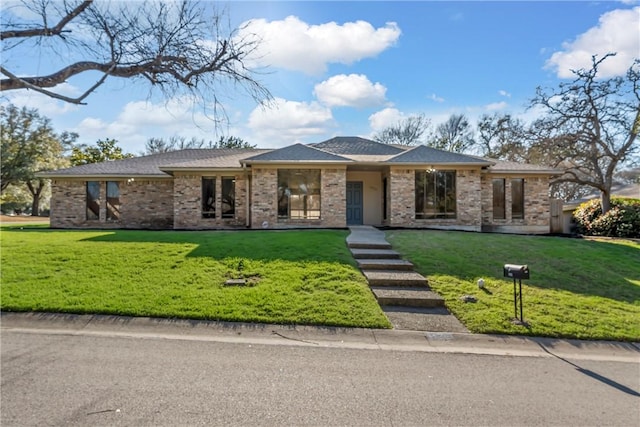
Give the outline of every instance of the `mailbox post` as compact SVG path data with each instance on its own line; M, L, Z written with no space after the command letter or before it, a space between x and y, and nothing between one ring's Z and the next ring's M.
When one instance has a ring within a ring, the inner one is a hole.
M514 321L525 326L526 324L523 317L522 294L522 279L529 279L530 275L528 266L526 265L505 264L503 269L504 277L509 277L513 278L514 290ZM519 290L516 285L516 280L518 280ZM518 315L518 301L519 303L519 318Z

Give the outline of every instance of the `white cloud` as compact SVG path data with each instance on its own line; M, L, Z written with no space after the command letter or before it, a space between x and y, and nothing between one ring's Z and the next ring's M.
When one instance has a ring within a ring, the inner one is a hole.
M238 37L248 40L260 40L254 59L258 65L279 67L304 72L308 74L317 74L326 70L328 63L351 64L364 58L374 57L395 44L402 32L396 23L390 22L384 26L376 29L369 23L365 21L348 22L341 25L331 22L318 25L311 25L294 16L289 16L283 20L273 21L258 18L242 24Z
M373 84L365 75L359 74L352 74L348 75L341 74L332 77L316 85L313 92L320 102L329 107L336 106L367 107L379 105L383 104L385 100L386 87L379 83Z
M508 105L506 101L500 101L502 102L491 103L486 105L485 108L488 111L497 111L505 109Z
M183 136L188 139L194 137L198 139L215 140L215 124L211 119L201 112L195 112L190 101L180 98L174 98L165 103L155 104L145 101L136 101L127 103L114 121L106 121L100 118L88 117L82 120L72 131L77 132L81 137L79 142L92 144L99 139L114 138L125 151L137 153L144 151L145 144L150 137L157 137L168 138L172 136Z
M286 100L281 98L276 98L270 108L257 107L250 113L248 124L254 135L251 142L265 148L274 147L281 147L293 143L298 142L303 138L314 135L320 135L326 133L334 124L334 119L330 109L321 105L317 102L302 102Z
M638 37L638 29L640 25L640 6L632 9L620 9L607 12L600 17L598 25L581 34L573 41L563 43L563 51L555 52L547 62L544 67L554 69L560 78L570 78L575 75L570 70L591 69L591 57L596 54L600 58L608 53L617 52L616 56L607 59L599 68L599 77L606 77L623 75L631 65L634 59L638 58L640 50L640 37Z
M511 97L511 93L508 92L504 90L500 90L498 91L499 95L500 95L504 97L510 98Z
M19 107L36 108L41 115L49 118L63 115L69 112L77 110L82 107L78 105L58 100L38 92L24 89L10 91L3 94L7 101ZM47 90L66 96L74 97L80 95L80 90L76 87L68 83L63 83Z
M434 93L428 98L436 102L441 103L445 101L446 100L442 97L438 96Z
M404 113L395 108L386 108L369 116L369 122L370 126L373 131L380 131L390 126L395 124L401 120L405 117Z

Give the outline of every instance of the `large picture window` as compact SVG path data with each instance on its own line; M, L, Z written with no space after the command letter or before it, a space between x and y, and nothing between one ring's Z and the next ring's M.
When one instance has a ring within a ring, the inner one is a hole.
M320 219L320 207L321 185L320 170L278 169L278 217L281 219Z
M452 219L456 218L456 172L444 170L429 170L427 171L416 171L415 176L415 195L416 219Z
M215 177L202 177L202 218L215 218Z
M120 194L119 183L114 181L107 181L106 186L107 193L106 216L106 220L116 221L120 219Z
M504 220L506 217L506 209L505 186L505 179L492 179L493 189L493 219Z
M86 220L95 220L99 219L100 201L100 182L96 181L87 181L86 184Z
M222 200L222 218L235 218L235 177L222 177L222 190L221 194Z
M524 179L511 179L511 190L512 212L512 219L524 219Z

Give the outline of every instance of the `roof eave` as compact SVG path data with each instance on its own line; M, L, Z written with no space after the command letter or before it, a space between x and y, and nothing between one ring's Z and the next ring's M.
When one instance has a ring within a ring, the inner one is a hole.
M326 165L348 165L358 163L353 161L337 161L315 160L254 160L249 161L242 161L241 163L244 165L250 165L254 164L259 165L268 165L291 164L303 164Z
M35 176L39 178L54 179L73 179L96 180L104 180L112 178L115 179L124 180L132 178L139 179L170 179L172 176L165 174L92 174L66 174L44 173L36 173Z
M507 174L530 175L560 175L564 172L560 171L551 169L546 170L546 169L541 170L503 169L487 169L482 172L489 174Z
M235 167L213 167L209 166L207 167L160 167L159 169L165 173L170 174L173 172L205 172L209 171L222 172L234 172L243 171L243 168L241 166Z
M391 166L411 166L422 167L445 166L450 167L454 166L459 167L476 167L480 168L492 165L492 163L484 162L473 163L457 162L390 162L386 161L381 163Z

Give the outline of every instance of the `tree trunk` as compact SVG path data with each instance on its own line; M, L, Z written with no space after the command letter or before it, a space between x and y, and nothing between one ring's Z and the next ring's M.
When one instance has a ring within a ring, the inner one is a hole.
M39 216L39 210L40 194L38 193L34 195L33 196L32 207L31 212L31 216Z
M610 210L611 206L611 195L610 191L601 191L601 202L602 214L606 213Z
M32 181L27 181L26 183L29 190L33 198L32 203L31 216L39 216L39 208L40 198L43 190L45 186L44 181L40 179L37 181L38 185L37 188L34 186Z

